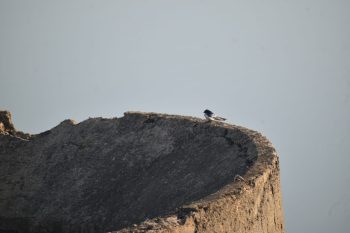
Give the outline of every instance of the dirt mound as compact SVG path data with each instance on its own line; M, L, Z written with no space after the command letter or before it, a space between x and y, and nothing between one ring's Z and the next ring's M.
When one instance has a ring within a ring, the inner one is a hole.
M101 232L121 230L119 232L228 232L255 232L283 232L283 221L280 203L278 158L270 143L261 135L253 131L232 125L209 122L196 118L152 113L128 112L121 118L108 119L98 118L89 119L78 124L71 120L66 120L54 128L41 134L22 137L16 134L14 129L4 124L6 129L0 135L0 232ZM237 199L242 203L247 202L243 209L237 209ZM267 222L266 224L260 220L256 228L254 220L260 218ZM245 213L244 217L233 215ZM274 227L275 231L271 231L269 224ZM232 211L222 216L225 211Z

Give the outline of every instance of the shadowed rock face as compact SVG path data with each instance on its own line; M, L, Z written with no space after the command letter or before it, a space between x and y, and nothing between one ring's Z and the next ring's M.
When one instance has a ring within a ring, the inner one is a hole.
M236 174L243 176L255 165L259 157L259 148L254 137L242 128L215 123L211 123L195 118L147 113L127 113L123 118L107 119L95 118L76 124L70 120L66 120L56 127L43 133L26 137L5 133L0 134L0 232L101 232L115 230L130 232L138 230L127 228L133 224L139 224L142 232L141 222L147 219L175 214L175 225L187 225L186 220L193 210L198 211L198 206L185 207L194 203L207 203L211 196L227 192L223 190L233 183Z

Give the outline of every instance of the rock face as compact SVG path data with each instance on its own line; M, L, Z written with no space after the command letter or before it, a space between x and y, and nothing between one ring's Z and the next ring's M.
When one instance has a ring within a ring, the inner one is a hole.
M222 123L208 122L197 118L151 113L127 112L123 118L106 119L100 118L89 119L78 124L70 120L66 120L51 130L35 135L17 133L8 114L4 111L0 115L0 195L0 232L50 232L54 233L87 232L167 232L200 233L204 232L275 233L283 233L283 216L281 204L278 157L274 149L267 139L260 134L245 128Z
M0 111L0 133L4 133L6 132L12 134L16 131L12 121L11 114L10 112L6 111Z

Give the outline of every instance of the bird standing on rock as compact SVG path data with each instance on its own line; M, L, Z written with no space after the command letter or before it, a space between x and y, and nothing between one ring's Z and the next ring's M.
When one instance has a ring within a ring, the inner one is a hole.
M211 111L207 109L204 112L204 116L207 120L212 121L220 121L222 122L226 120L225 118L218 116L217 116Z

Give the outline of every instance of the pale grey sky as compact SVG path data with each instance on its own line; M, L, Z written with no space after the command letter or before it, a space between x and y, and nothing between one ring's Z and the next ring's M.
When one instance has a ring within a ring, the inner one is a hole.
M37 133L53 127L66 118L70 118L81 121L89 117L101 116L105 117L122 116L123 112L130 110L150 111L197 116L201 117L203 109L208 108L228 118L229 122L260 131L272 141L280 156L283 198L287 233L345 233L350 231L350 51L350 0L248 0L234 1L178 0L174 1L154 0L125 1L109 0L100 1L82 0L51 1L47 0L0 0L0 108L11 111L17 129L32 133Z

